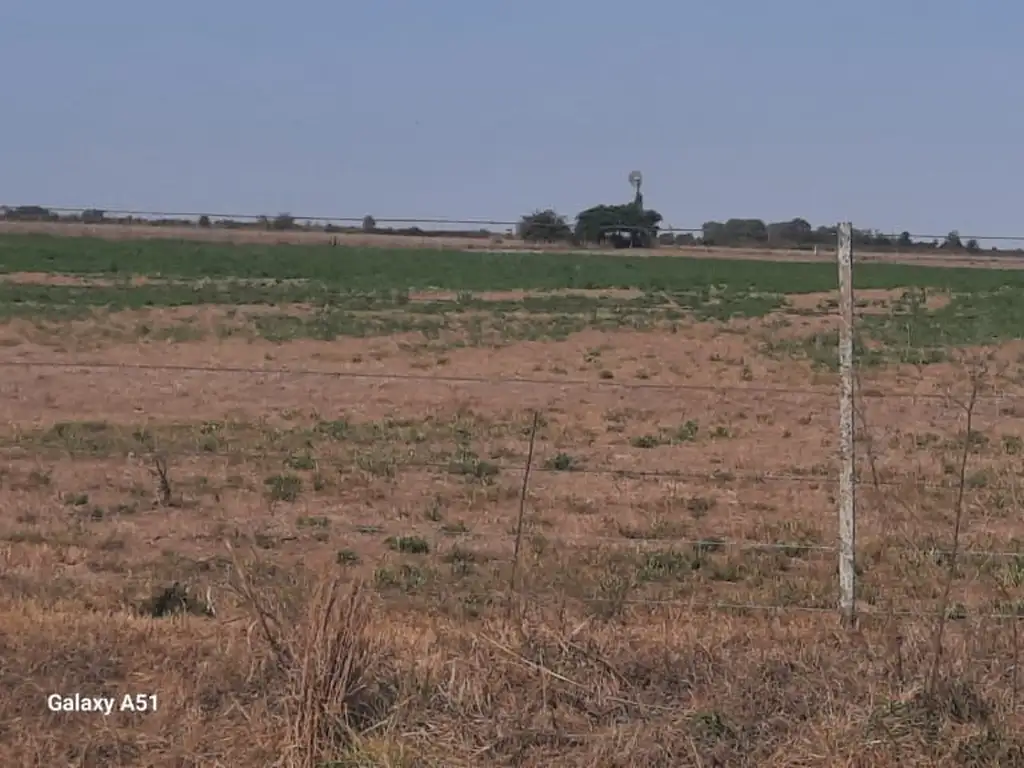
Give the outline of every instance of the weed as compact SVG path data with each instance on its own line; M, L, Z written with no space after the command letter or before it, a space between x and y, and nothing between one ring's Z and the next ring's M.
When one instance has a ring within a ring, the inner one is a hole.
M575 458L568 454L560 451L559 453L545 461L543 465L546 470L563 472L575 470L579 468L579 463Z
M440 531L445 535L450 536L458 536L467 534L469 530L468 526L463 521L455 521L453 522L444 524L440 527Z
M336 555L336 561L338 565L347 566L356 565L360 563L361 559L355 551L350 549L345 549L337 551Z
M699 431L699 423L693 420L688 420L672 434L672 438L674 442L691 442L697 439Z
M426 554L430 552L430 547L428 542L420 536L398 536L396 537L389 537L385 542L390 549L400 552L410 554Z
M153 466L152 471L157 481L157 497L161 505L166 506L171 506L173 502L172 495L172 491L166 459L160 456L152 456Z
M702 496L694 496L688 498L685 503L686 509L696 518L702 517L712 510L715 505L715 499Z
M489 482L500 473L500 467L496 464L473 457L465 457L453 462L449 466L449 473L456 475L460 475L483 482Z
M297 471L310 471L317 469L317 462L309 453L301 453L289 456L284 463L286 468Z
M272 501L293 502L297 500L302 490L302 481L299 476L292 474L276 474L265 478L264 483L267 488L269 497Z
M630 445L635 448L648 449L655 448L665 444L665 440L661 435L651 434L637 436L630 438Z

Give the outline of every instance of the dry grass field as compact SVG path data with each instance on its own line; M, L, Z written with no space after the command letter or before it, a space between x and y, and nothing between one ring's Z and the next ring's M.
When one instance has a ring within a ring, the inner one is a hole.
M858 291L861 333L858 523L859 625L845 630L837 617L835 300L802 266L773 284L761 264L730 266L685 286L646 287L639 271L591 289L536 290L527 274L468 289L469 268L438 262L432 288L412 277L396 293L360 291L356 272L319 288L303 277L196 281L184 251L160 250L161 270L142 268L144 247L116 253L116 271L85 269L86 249L7 239L0 243L0 453L0 761L25 766L694 766L1024 766L1017 615L1024 615L1024 537L1018 493L1024 444L1024 355L1012 296L984 275L948 288L873 287ZM49 694L115 697L112 713L48 711ZM119 711L125 694L157 697L156 712ZM722 287L747 282L745 268L763 277L764 291ZM38 272L17 268L37 246ZM946 279L922 270L921 285Z

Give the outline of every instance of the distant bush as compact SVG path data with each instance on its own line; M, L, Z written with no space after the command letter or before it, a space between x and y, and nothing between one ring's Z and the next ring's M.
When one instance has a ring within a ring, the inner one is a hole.
M5 209L4 218L11 221L60 221L60 216L46 208L31 205L27 206L18 206Z
M517 228L517 233L524 241L531 242L554 243L571 241L573 233L565 217L558 215L552 208L533 212L522 217Z

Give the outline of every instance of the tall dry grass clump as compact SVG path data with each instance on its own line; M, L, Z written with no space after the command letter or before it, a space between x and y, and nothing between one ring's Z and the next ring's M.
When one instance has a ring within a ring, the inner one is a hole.
M250 577L249 571L233 554L233 587L252 616L250 639L263 644L281 684L281 710L289 736L282 763L286 768L314 768L356 746L361 731L384 720L391 707L386 651L379 635L370 630L373 614L370 594L361 580L347 585L338 577L318 581L299 606L276 590L257 587Z

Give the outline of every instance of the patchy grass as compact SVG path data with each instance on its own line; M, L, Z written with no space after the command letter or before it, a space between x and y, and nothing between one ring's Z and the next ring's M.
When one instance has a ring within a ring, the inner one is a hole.
M1010 291L944 270L950 293L870 295L862 306L863 371L858 406L858 628L845 632L837 621L835 415L828 297L783 297L780 290L827 289L824 271L758 262L758 288L748 265L602 257L576 272L581 257L430 253L431 265L378 250L367 265L345 249L231 247L154 243L138 249L81 241L80 261L55 239L0 239L0 263L74 272L235 276L199 283L0 286L6 313L60 330L125 321L87 354L25 338L9 350L13 360L103 361L106 370L5 368L0 479L0 686L0 756L9 765L553 766L1024 765L1017 668L1024 568L1019 460L1024 440L1020 347L1008 342L1016 324ZM46 711L46 692L87 695L154 694L157 712L94 717ZM226 305L219 320L239 333L222 335L206 321L161 338L157 309L186 304ZM300 368L315 360L329 375L152 371L119 364ZM966 430L964 375L972 356L986 359L989 395ZM474 292L578 285L639 285L642 293L502 296ZM455 296L409 293L428 273ZM502 386L488 381L525 375L560 383ZM488 382L430 381L437 371ZM154 308L148 333L136 327L145 305ZM938 663L934 646L939 615L946 618ZM922 273L869 272L866 282ZM877 397L893 389L914 390L916 398Z

